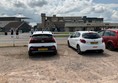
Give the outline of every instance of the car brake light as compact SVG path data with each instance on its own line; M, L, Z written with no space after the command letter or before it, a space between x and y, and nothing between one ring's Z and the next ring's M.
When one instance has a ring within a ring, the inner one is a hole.
M30 43L35 43L36 39L35 38L31 38L29 42Z
M31 46L30 50L37 50L37 48L32 48Z
M47 42L55 42L55 39L53 38L49 38L45 39Z
M56 47L54 46L52 46L51 49L56 49Z
M55 40L56 39L52 38L52 42L55 42Z
M82 43L86 43L87 42L83 39L80 39L81 44Z
M102 39L102 43L104 43L104 39Z

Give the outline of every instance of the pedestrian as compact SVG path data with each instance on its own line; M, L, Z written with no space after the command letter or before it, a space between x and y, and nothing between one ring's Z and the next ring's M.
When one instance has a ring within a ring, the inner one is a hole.
M5 30L5 35L7 35L7 32Z
M12 28L11 31L11 38L13 38L14 32Z
M11 31L11 35L13 35L14 31L12 29Z
M19 38L18 34L19 36L19 31L17 29L16 31L16 38Z
M31 31L31 36L33 34L34 30L32 28Z

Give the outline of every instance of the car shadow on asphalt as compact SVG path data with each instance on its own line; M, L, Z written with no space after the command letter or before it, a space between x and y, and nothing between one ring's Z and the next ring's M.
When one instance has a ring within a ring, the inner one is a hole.
M112 56L104 52L102 53L97 52L99 51L88 51L83 53L82 52L82 56L89 57L94 57L92 58L96 57L100 58L101 57L107 57Z
M34 61L44 60L48 61L46 60L53 60L60 59L58 52L55 56L53 53L37 53L39 54L34 54L34 55L29 57L30 59Z
M88 51L81 53L83 54L77 54L79 55L87 57L96 57L100 58L101 57L107 57L112 56L106 53L105 52L101 53L97 51L95 51L91 50L93 51ZM70 48L74 50L73 51L77 52L76 49L72 48Z
M118 48L113 51L118 52Z

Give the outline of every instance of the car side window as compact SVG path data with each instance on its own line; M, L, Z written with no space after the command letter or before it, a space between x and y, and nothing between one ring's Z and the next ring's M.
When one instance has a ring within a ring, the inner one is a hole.
M71 38L75 38L76 36L74 32L70 37Z
M101 36L103 36L104 32L105 31L101 31L97 33Z
M104 36L110 36L110 31L105 31Z
M75 36L78 37L80 36L80 33L78 32L76 32Z
M110 36L116 36L116 33L112 31L110 32Z

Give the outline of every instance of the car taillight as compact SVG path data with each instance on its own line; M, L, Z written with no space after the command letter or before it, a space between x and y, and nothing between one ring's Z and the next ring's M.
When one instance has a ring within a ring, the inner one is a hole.
M52 46L51 49L56 49L56 47L54 46Z
M83 39L80 39L81 44L82 43L86 43L87 42Z
M50 39L52 40L50 41L55 42L55 39L53 38Z
M35 48L31 47L30 50L37 50L37 48Z
M102 43L104 43L104 39L102 39Z
M35 38L31 38L29 42L30 43L35 43L36 39Z
M44 39L46 42L55 42L55 39L53 38L48 38Z

